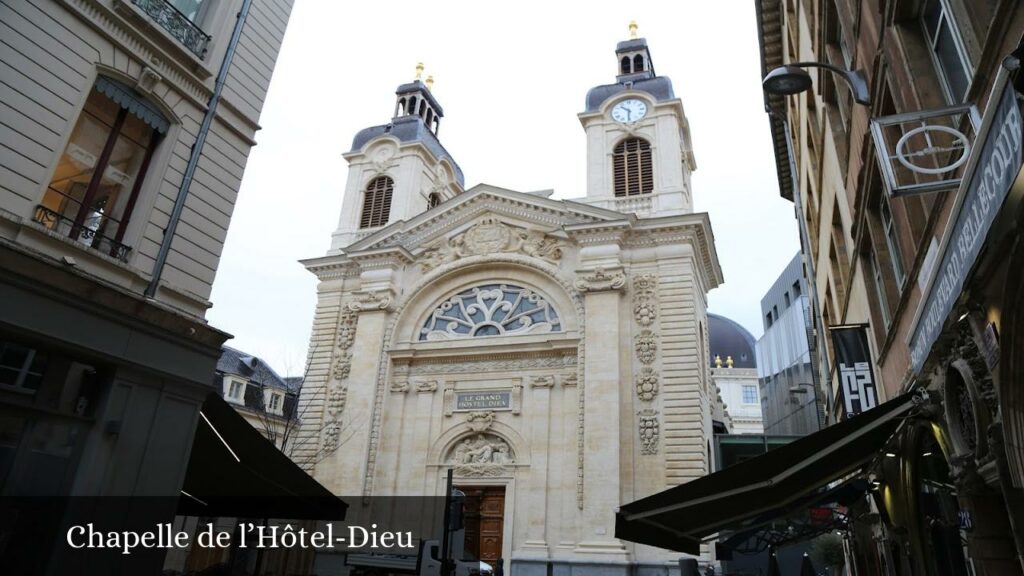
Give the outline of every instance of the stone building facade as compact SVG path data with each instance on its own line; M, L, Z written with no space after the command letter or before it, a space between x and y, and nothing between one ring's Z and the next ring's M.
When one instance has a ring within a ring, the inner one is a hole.
M7 496L179 496L202 403L212 390L211 381L226 333L207 325L205 311L239 186L291 8L287 0L39 0L0 3L0 151L0 463L0 492ZM181 185L222 69L227 71L191 184ZM230 46L235 46L229 68L222 68ZM241 12L246 15L239 35L233 34ZM48 561L46 552L38 556L25 561ZM54 567L61 566L59 553L51 558ZM44 573L38 564L24 573Z
M864 73L870 98L867 105L856 104L841 76L812 69L810 89L791 96L765 95L778 166L781 195L796 204L811 302L824 359L819 365L831 422L844 419L843 378L829 369L837 364L829 330L840 325L864 326L880 400L914 392L928 409L882 448L875 482L885 499L876 505L882 520L856 535L855 560L862 571L885 574L924 573L1020 574L1024 568L1024 401L1021 373L1021 281L1020 92L1024 11L1018 2L978 2L963 0L874 1L834 0L761 0L757 3L763 73L786 63L819 62Z
M396 115L389 124L360 131L345 158L351 163L340 222L329 254L303 262L320 280L310 351L310 367L300 400L304 432L291 455L322 483L341 495L442 495L447 471L453 468L456 485L493 503L475 528L467 527L467 550L489 561L505 559L505 573L627 574L637 565L661 572L675 560L665 552L614 539L614 512L619 504L707 474L714 390L709 376L706 293L723 282L707 214L692 212L689 174L695 168L685 114L666 77L655 75L645 39L621 41L616 50L617 82L591 89L579 118L588 136L588 196L575 200L555 200L549 192L523 193L483 184L464 190L462 171L437 139L437 126L443 113L426 84L418 80L397 89Z

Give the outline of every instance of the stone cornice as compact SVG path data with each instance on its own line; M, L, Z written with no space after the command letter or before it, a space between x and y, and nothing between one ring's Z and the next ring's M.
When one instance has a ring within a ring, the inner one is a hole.
M708 290L718 287L724 280L714 243L714 238L708 213L693 213L682 215L639 220L626 237L625 246L631 248L662 245L687 241L692 243L703 265L701 270Z
M596 223L576 224L562 226L569 237L580 245L619 244L629 230L631 230L637 218L634 217Z

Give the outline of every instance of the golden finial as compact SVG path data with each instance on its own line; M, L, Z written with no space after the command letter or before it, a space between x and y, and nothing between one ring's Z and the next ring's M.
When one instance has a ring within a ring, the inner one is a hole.
M424 68L424 64L422 62L418 62L416 66L416 73L415 80L419 80L421 79Z
M727 356L726 363L728 368L732 368L734 364L734 363L733 359L731 355Z
M722 360L720 356L716 354L714 361L715 363L716 368L721 368L722 366Z
M434 80L432 75L428 75L426 79L425 83L428 89L428 90L432 90L432 85L433 87Z
M634 20L629 23L630 38L635 40L638 36L637 32L638 28L637 22Z

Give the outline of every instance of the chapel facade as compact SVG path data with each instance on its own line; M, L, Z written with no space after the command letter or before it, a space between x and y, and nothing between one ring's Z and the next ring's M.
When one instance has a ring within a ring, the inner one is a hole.
M635 36L615 47L616 82L591 89L579 118L587 138L587 196L569 201L550 198L550 192L522 193L482 183L465 190L462 171L437 137L443 110L430 91L429 79L399 86L392 121L360 131L345 156L350 166L339 224L328 255L302 262L319 280L308 372L300 401L302 427L291 456L331 490L342 496L443 495L447 471L454 470L455 485L481 503L467 514L465 549L492 563L501 557L510 574L586 574L662 573L679 555L614 539L616 507L709 473L715 391L709 374L706 294L723 281L707 213L693 213L690 174L696 168L686 116L668 78L656 75L646 40Z

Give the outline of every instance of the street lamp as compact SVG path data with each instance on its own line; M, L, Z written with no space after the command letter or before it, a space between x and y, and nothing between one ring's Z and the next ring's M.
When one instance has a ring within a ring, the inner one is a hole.
M812 80L808 72L802 68L818 67L829 70L841 76L850 87L856 103L870 107L870 98L864 73L860 70L852 71L842 69L826 63L814 62L800 62L778 67L769 72L763 80L762 84L765 91L772 94L785 95L797 94L806 90L812 86Z
M817 387L812 384L802 383L798 383L789 387L789 392L792 394L806 394L809 389L813 396L812 400L804 405L815 404L815 414L817 422L817 427L819 431L822 429L821 415L818 403Z

